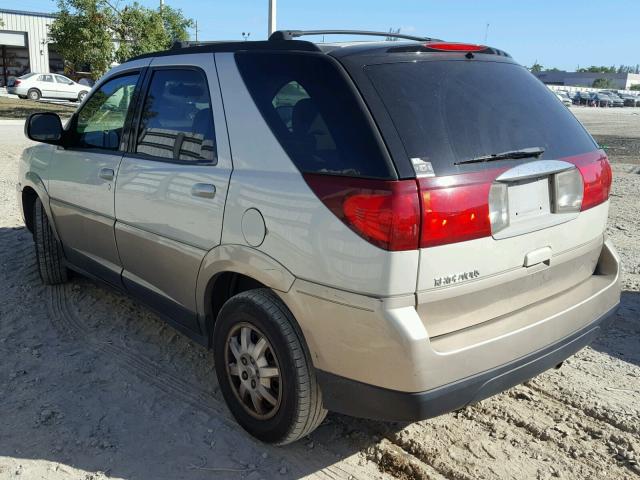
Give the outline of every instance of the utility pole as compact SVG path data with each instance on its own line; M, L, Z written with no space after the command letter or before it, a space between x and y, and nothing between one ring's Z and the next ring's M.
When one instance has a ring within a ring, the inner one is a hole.
M482 42L486 45L488 37L488 33L490 25L489 23L486 23L485 34L484 38L484 42Z
M160 7L160 12L162 13L164 6L164 0L160 0L160 4L159 9Z
M195 41L198 42L198 22L196 18L195 23Z
M277 4L277 0L269 0L269 4L268 27L268 35L270 36L276 29L276 16Z

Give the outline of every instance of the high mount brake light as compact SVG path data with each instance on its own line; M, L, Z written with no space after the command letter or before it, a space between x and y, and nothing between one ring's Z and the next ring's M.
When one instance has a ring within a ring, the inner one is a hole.
M477 52L488 49L488 47L481 45L470 44L462 43L438 42L425 43L425 47L435 50L446 51L469 52Z
M466 241L491 236L508 226L508 204L507 185L495 182L496 178L508 168L498 168L483 171L445 176L393 181L344 177L320 174L303 174L306 182L320 200L345 224L364 239L381 248L391 251L412 250ZM582 177L583 188L582 203L578 208L580 198L575 189L580 183L568 173L556 180L555 194L559 203L557 213L589 209L608 200L612 177L610 165L604 152L597 151L561 159L576 165Z

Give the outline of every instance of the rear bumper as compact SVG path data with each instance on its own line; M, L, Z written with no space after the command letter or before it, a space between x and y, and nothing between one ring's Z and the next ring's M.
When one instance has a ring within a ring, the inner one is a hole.
M477 402L525 381L557 365L590 343L608 326L617 308L617 305L583 328L564 338L546 347L494 368L443 386L427 391L414 393L391 390L345 378L323 371L318 371L318 379L322 390L324 406L329 410L352 416L391 421L413 421L434 417L466 406Z

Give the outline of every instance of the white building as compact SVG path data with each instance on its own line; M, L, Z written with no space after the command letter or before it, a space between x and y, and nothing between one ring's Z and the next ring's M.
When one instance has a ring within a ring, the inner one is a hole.
M0 87L6 86L10 77L16 77L29 72L62 72L64 67L61 57L51 50L48 43L48 29L55 17L52 14L0 9Z

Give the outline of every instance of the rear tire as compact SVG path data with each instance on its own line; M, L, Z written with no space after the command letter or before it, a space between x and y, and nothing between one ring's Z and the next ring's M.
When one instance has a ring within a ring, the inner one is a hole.
M31 100L37 101L38 100L41 98L41 94L39 90L35 89L32 89L28 91L27 97Z
M40 277L43 283L48 285L52 285L64 283L68 280L68 271L64 264L64 257L61 244L54 235L50 225L49 220L39 197L34 203L33 212L33 234L35 246L36 260Z
M214 329L214 353L216 373L221 391L231 412L241 426L249 433L263 442L281 445L291 443L311 433L325 418L327 411L323 408L321 393L310 358L301 333L292 314L276 294L268 289L255 289L235 295L224 304L218 316ZM255 407L252 396L266 384L269 393L258 400L259 408ZM235 335L241 335L245 328L251 332L244 347ZM259 350L266 352L266 358L257 359L254 353ZM261 367L269 368L271 378L267 378ZM252 366L256 367L257 377L253 377ZM242 396L242 383L247 386ZM263 349L257 348L264 339ZM238 347L244 352L240 357Z

